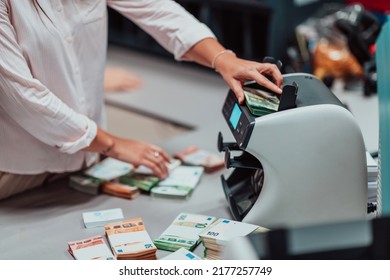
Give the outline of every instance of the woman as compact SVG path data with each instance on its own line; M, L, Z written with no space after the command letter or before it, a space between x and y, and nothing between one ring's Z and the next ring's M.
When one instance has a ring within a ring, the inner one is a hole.
M40 185L54 174L75 171L95 163L101 154L137 165L144 165L152 169L157 176L164 178L168 173L166 164L169 160L168 154L160 147L146 143L117 137L106 132L103 102L103 83L107 37L107 5L129 18L151 35L178 60L189 60L215 69L221 75L237 96L241 103L244 99L241 84L246 80L254 80L276 92L281 93L282 76L276 66L241 59L218 43L213 33L175 2L170 0L55 0L51 1L33 0L28 1L0 0L0 199ZM277 83L270 82L263 74L271 75Z

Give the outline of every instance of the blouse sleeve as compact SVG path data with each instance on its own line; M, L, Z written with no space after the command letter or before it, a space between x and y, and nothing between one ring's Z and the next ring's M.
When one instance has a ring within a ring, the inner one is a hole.
M130 1L118 0L108 0L108 5L132 21L149 34L162 46L173 54L176 60L181 60L184 54L195 44L205 38L215 38L215 36L209 28L204 24L200 22L192 15L181 6L174 1L170 0L134 0Z

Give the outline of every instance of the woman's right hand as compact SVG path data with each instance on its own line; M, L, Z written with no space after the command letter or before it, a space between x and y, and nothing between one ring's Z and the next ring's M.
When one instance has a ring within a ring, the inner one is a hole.
M167 165L170 161L169 155L161 148L155 145L138 141L114 137L114 144L112 148L106 155L126 162L132 163L136 167L142 165L147 167L151 169L154 173L156 175L161 178L166 178L168 175L168 170Z
M116 137L111 135L98 127L97 135L88 147L84 149L84 151L97 152L116 159L133 164L136 167L143 165L151 169L154 173L156 175L161 178L166 178L168 175L168 170L167 166L170 161L169 155L161 148L155 145L133 140Z

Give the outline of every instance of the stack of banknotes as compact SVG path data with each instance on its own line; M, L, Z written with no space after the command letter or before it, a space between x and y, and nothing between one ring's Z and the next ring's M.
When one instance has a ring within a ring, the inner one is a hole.
M84 171L71 175L70 178L69 186L78 191L90 194L97 195L103 192L108 194L131 199L137 197L139 193L138 188L147 192L161 180L152 174L151 170L143 166L134 169L132 165L128 163L111 158L107 158ZM174 160L169 164L168 169L170 170L178 166L181 162L178 160Z
M80 172L71 176L69 186L77 190L85 193L97 195L102 192L107 194L130 199L138 197L141 191L150 192L153 197L164 198L172 198L185 199L190 197L193 191L199 182L205 169L203 165L212 170L219 169L223 161L215 158L208 153L197 149L196 150L191 149L190 153L186 153L186 158L193 163L191 166L183 165L180 159L172 159L168 165L169 175L166 179L162 180L154 174L149 168L142 166L135 168L130 164L117 160L111 158L107 158L83 172Z
M257 116L261 116L269 114L278 111L280 101L276 93L267 92L263 90L246 87L244 87L245 102L247 106L253 115Z
M120 183L136 187L143 191L148 192L161 180L159 177L153 175L143 174L133 173L129 173L118 178Z
M204 259L216 260L220 259L223 251L228 241L234 237L245 236L249 234L259 232L264 232L268 229L256 225L239 222L225 219L219 219L209 227L200 233L199 235L205 248L204 255Z
M121 208L113 208L115 209L110 209L100 210L85 212L82 215L83 221L85 228L103 227L106 224L123 220L124 218L123 212Z
M114 257L111 251L108 247L105 241L101 235L97 235L92 237L80 240L68 242L68 252L77 260L113 260Z
M203 173L204 168L200 166L179 166L171 171L167 178L159 182L156 186L151 189L151 196L157 198L188 199L191 195L193 191L199 183Z
M163 258L160 259L162 260L202 260L201 258L188 250L184 248L181 248Z
M84 172L85 174L86 175L106 181L110 181L119 177L133 170L134 166L132 164L125 162L112 158L105 158L105 159L96 164L89 168Z
M104 225L107 238L116 259L119 260L155 260L157 248L153 243L147 231L141 218L134 218L136 219L126 220Z
M104 193L115 196L129 199L133 199L139 196L140 195L140 191L138 187L136 187L129 185L116 182L105 181L104 183L103 181L101 188L103 193Z
M69 181L69 187L70 187L80 192L81 192L93 195L97 195L101 193L101 185L103 182L103 180L93 177L87 175L81 172L79 172L79 173L71 175Z
M92 237L80 240L68 242L68 251L72 256L76 260L115 260L115 259L110 249L101 235L93 236ZM184 248L180 248L174 252L160 259L163 260L201 260L203 259L192 252Z
M170 251L175 251L181 248L184 248L188 250L193 250L200 242L199 233L209 227L217 218L203 215L183 213L180 213L171 224L157 239L153 240L158 249Z
M116 179L119 177L128 173L133 169L133 165L128 163L111 158L107 158L89 168L86 171L77 173L70 176L69 187L81 192L94 195L99 195L102 191L102 186L103 182L111 181Z
M148 192L162 180L160 178L154 175L150 169L144 166L140 166L132 172L126 174L120 177L119 178L119 182L127 185L134 186L146 192ZM167 167L170 173L175 169L181 164L180 160L175 159L170 162Z

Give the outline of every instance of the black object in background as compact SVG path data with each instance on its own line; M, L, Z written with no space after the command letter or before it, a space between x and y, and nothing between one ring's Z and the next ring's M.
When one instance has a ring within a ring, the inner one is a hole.
M268 55L285 60L288 38L294 37L296 26L310 16L324 3L344 3L346 0L328 0L318 1L303 5L299 5L294 1L285 0L175 0L199 20L209 26L219 40L226 48L234 50L239 57L257 61ZM170 57L169 53L157 44L155 40L130 21L112 9L109 9L109 42L129 48Z

